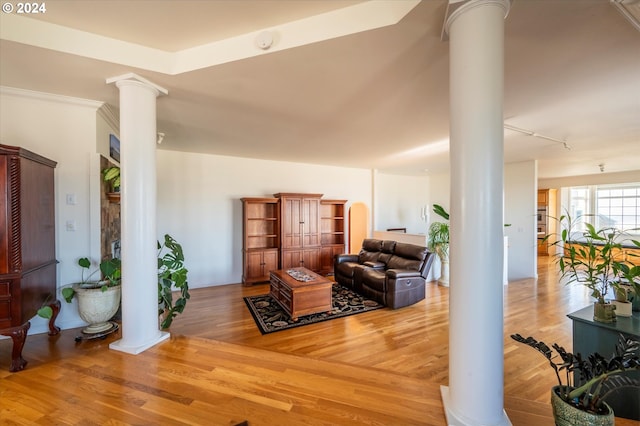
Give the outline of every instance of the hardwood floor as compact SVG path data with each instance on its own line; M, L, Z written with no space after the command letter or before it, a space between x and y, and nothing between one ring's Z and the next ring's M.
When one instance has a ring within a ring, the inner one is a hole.
M235 425L247 419L249 425L327 425L350 424L383 425L446 425L439 389L448 382L448 290L429 282L426 301L398 310L384 309L262 336L242 300L243 296L268 292L268 286L243 287L239 284L193 290L187 311L174 322L170 339L136 356L109 350L108 345L117 335L103 341L73 342L78 330L66 330L53 339L44 334L29 336L22 355L30 362L24 372L8 373L11 348L9 340L0 341L0 423L4 425L53 424ZM539 279L514 282L505 287L505 358L504 367L505 409L514 426L553 425L548 393L556 378L542 356L508 338L514 332L571 347L571 322L565 315L590 303L587 291L580 287L559 285L554 266L542 261L539 267ZM638 424L624 419L616 420L618 425Z

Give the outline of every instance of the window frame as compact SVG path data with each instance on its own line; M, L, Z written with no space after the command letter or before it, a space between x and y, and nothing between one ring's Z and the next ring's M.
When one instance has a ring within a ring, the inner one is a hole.
M576 230L581 231L585 230L584 223L590 223L597 229L608 227L615 227L632 236L640 236L640 202L640 182L631 182L633 183L593 185L584 185L568 187L568 213L575 219L580 218L580 222L577 226ZM636 218L633 225L629 225L625 226L625 216L634 216L624 214L624 198L630 198L635 199ZM615 200L622 199L622 213L618 215L612 215L611 210L612 206L600 206L603 199ZM609 210L607 217L621 217L621 225L610 225L602 222L601 215L601 208L608 208ZM623 194L619 196L611 195L607 197L599 196L599 191L605 191L607 190L611 191L618 190L622 190ZM586 190L586 197L573 197L574 190ZM581 213L576 212L576 204L584 204L586 211ZM624 189L635 189L636 195L634 196L624 195Z

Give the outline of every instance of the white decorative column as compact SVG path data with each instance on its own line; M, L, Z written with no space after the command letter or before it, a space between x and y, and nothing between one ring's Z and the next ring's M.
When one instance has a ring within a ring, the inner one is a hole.
M445 26L450 40L450 166L451 170L450 235L450 278L449 387L442 387L442 396L449 425L511 425L504 411L503 318L503 115L504 51L504 20L510 8L510 0L478 0L460 1L450 0Z
M129 74L108 79L107 83L115 83L120 92L121 190L121 231L122 287L122 339L110 344L111 349L133 354L137 354L168 338L169 333L159 331L158 314L156 204L156 99L160 94L168 94L166 90L134 74Z

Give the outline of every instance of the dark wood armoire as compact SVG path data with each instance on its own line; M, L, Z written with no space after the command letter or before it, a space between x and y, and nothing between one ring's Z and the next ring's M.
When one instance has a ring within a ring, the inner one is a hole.
M11 337L13 341L12 359L10 371L19 371L25 368L27 361L21 356L30 324L29 320L35 316L38 310L45 305L51 306L53 315L49 322L49 335L57 334L59 330L54 323L60 309L60 303L56 298L55 215L54 170L57 163L24 149L0 144L0 334Z

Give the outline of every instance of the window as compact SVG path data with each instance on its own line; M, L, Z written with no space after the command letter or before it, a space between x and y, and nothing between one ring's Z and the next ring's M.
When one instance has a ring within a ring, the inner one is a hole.
M597 228L614 227L626 231L639 227L640 223L640 186L619 186L617 187L597 187L596 192L596 221L595 225Z
M569 188L569 214L574 218L583 217L581 222L588 222L592 224L598 229L612 227L625 231L631 231L635 234L640 234L636 229L640 227L640 182L631 184L606 185L575 187ZM584 224L578 224L577 230L584 230Z
M589 202L590 198L589 196L590 192L589 187L572 187L569 192L570 196L569 213L571 217L575 219L582 218L579 222L576 222L575 230L580 231L584 231L584 216L590 214Z

